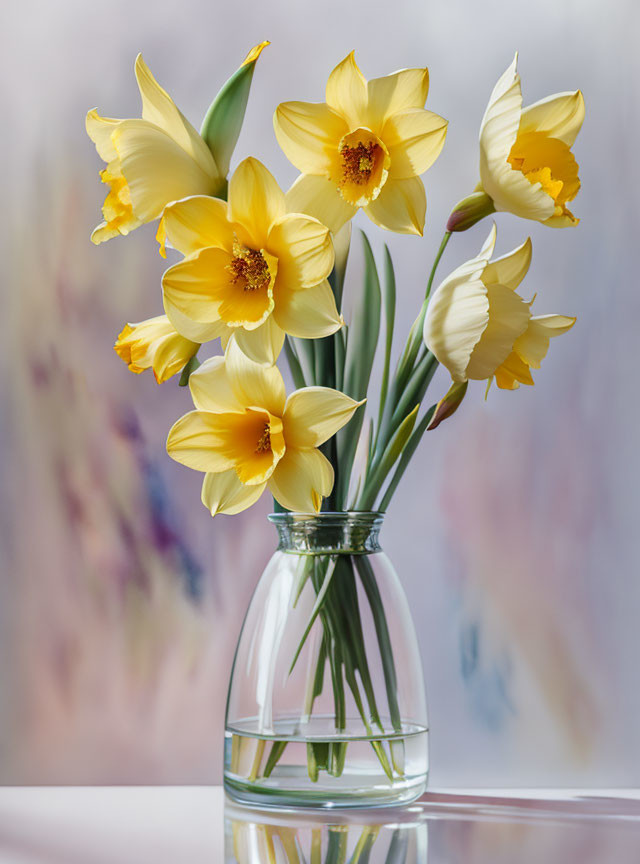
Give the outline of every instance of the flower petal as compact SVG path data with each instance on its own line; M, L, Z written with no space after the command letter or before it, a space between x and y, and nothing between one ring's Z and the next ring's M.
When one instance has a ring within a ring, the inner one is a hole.
M232 289L231 274L227 268L232 260L228 252L218 248L204 248L169 268L162 277L163 296L171 306L175 306L183 315L195 322L214 322L220 318L219 309L222 298ZM168 308L166 313L171 317Z
M560 335L568 331L575 324L576 318L559 315L532 316L526 330L514 343L514 350L525 363L532 368L539 369L542 361L546 355L549 347L550 338Z
M194 404L197 409L216 413L241 412L246 408L238 399L231 386L226 369L224 356L215 356L208 359L196 370L189 376L189 387Z
M273 176L259 160L249 156L237 167L229 183L229 217L231 221L237 222L246 229L255 248L260 249L265 247L270 227L278 219L285 214L285 202L284 195Z
M112 140L120 161L121 171L127 182L135 215L143 221L149 221L158 217L166 205L175 200L194 195L216 193L217 179L208 173L163 130L144 120L123 120L113 131Z
M426 211L426 195L423 183L418 176L404 179L388 179L384 185L378 197L364 208L364 211L373 222L381 227L394 232L408 234L423 234Z
M168 241L176 249L186 256L205 247L220 247L232 253L234 237L232 227L227 218L227 204L221 200L202 195L197 195L174 202L166 207L162 217Z
M223 420L231 415L221 415L197 410L188 413L179 419L170 430L167 440L167 453L176 461L193 469L208 472L217 472L227 470L234 467L234 460L229 455L225 440Z
M287 399L283 417L286 440L289 447L300 448L318 447L332 436L350 420L356 410L364 402L357 402L341 392L328 387L306 387L291 393Z
M269 233L267 248L278 260L277 282L292 288L315 286L328 276L334 266L334 251L329 229L318 220L306 215L290 213L284 216L273 225Z
M330 494L333 487L334 473L331 462L317 449L301 450L287 448L285 455L278 463L267 483L269 490L282 506L294 512L312 513L321 511L322 499Z
M272 366L276 362L284 344L285 332L276 322L272 313L261 326L252 330L247 330L240 328L233 331L233 338L242 352L252 361L261 365Z
M284 332L300 338L319 338L327 336L335 332L343 326L344 322L337 309L335 298L329 282L325 279L314 287L298 290L279 289L276 283L276 304L272 316Z
M337 233L357 212L357 208L343 199L336 185L331 181L323 177L302 173L287 192L286 199L287 211L306 214L315 218L328 227L333 233Z
M113 132L122 121L117 119L107 118L103 118L98 114L96 109L92 109L87 114L85 123L87 134L95 145L99 155L107 164L118 157L111 137Z
M229 515L234 515L243 511L254 504L260 498L266 487L266 483L254 485L246 485L240 482L235 469L219 473L207 473L203 481L201 497L202 502L213 516L221 513Z
M467 367L473 351L489 322L489 304L486 288L480 279L469 276L462 271L458 276L455 271L436 290L429 303L424 325L424 340L428 348L449 371L455 383L467 380Z
M510 289L500 284L490 284L486 288L489 305L489 321L472 353L466 372L468 378L482 380L490 378L511 353L515 341L527 328L530 317L530 307L520 296Z
M529 218L542 221L552 215L554 206L553 199L542 190L539 184L531 184L521 172L513 169L507 160L517 136L520 122L522 103L520 77L516 71L517 54L513 62L498 81L493 91L481 125L480 138L480 176L483 189L492 198L496 210L511 212L524 218Z
M179 110L169 95L157 82L139 53L135 63L135 73L142 101L142 118L163 130L187 153L193 158L208 175L220 179L213 155L200 135Z
M429 75L427 67L426 68L404 69L386 76L370 80L367 85L368 95L368 124L374 132L379 133L387 119L393 114L415 108L423 108L427 98L429 86Z
M531 261L532 253L532 239L528 238L521 246L509 253L488 263L482 275L482 280L486 286L495 282L505 286L515 291L528 272Z
M179 333L186 338L198 343L203 344L217 338L222 337L229 331L227 324L221 320L217 320L213 322L200 322L194 321L189 318L174 305L165 295L163 299L164 310L172 324Z
M304 173L326 175L331 168L333 155L338 148L341 138L349 131L345 120L324 103L288 102L279 105L274 115L274 129L279 145L287 157L297 169Z
M326 87L326 103L346 120L349 126L358 126L365 117L368 97L366 80L357 65L355 59L355 52L353 51L333 69L329 77Z
M501 389L515 390L519 388L520 383L531 386L533 386L534 382L527 364L522 361L514 350L509 355L495 372L495 378L497 386Z
M520 134L532 131L546 132L549 136L561 140L569 146L573 145L584 120L585 112L583 93L579 90L572 92L567 92L549 96L533 104L522 111L519 130Z
M276 366L266 367L252 361L242 352L234 337L228 342L225 358L227 371L232 388L238 399L243 405L264 408L275 416L282 417L285 403L285 388L281 373Z
M443 148L447 131L447 121L438 115L426 110L416 108L397 113L390 117L385 124L382 134L383 139L389 151L390 159L389 177L402 179L422 174L433 164Z

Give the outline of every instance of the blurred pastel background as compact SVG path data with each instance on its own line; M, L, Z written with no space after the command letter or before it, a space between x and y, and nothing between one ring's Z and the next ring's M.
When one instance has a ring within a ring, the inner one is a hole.
M88 242L105 193L97 178L101 163L84 132L84 112L95 105L105 116L136 116L140 112L132 65L138 51L196 126L218 88L254 44L266 38L273 42L260 58L235 162L251 153L267 163L285 187L296 174L276 145L270 117L278 101L322 99L328 71L354 47L364 73L372 78L405 66L429 65L431 85L427 106L450 120L446 150L426 176L428 208L426 238L388 236L399 276L400 324L406 330L414 317L449 208L477 183L477 131L491 88L518 48L526 103L579 86L586 97L587 119L575 149L583 186L573 209L582 221L578 228L556 231L503 214L497 217L500 255L531 235L535 254L525 293L538 293L537 311L579 315L572 334L554 343L533 388L484 395L478 385L456 417L428 436L389 513L382 538L406 585L418 629L430 702L433 784L441 786L640 786L640 577L637 346L640 306L638 279L639 5L632 0L540 0L535 4L503 0L395 0L391 3L185 0L179 3L23 0L0 9L3 174L0 219L3 301L0 326L0 783L219 783L225 688L243 610L274 544L266 499L242 516L212 520L199 501L200 476L170 461L163 450L167 429L190 406L188 392L129 372L111 348L122 325L161 313L161 261L150 226L96 248ZM487 221L449 243L439 276L478 250L490 226ZM353 290L361 273L358 249L347 278ZM448 385L441 371L433 384L436 396ZM379 253L383 232L369 232Z

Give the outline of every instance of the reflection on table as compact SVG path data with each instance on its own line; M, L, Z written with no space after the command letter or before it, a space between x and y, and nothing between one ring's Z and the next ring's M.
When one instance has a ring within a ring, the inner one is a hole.
M640 859L640 801L612 798L517 798L440 794L430 794L412 806L384 810L319 812L262 810L248 808L225 800L225 864L446 864L587 864L636 864Z

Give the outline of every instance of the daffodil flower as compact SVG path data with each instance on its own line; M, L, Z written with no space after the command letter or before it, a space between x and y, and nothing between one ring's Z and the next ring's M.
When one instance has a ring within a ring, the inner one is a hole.
M532 249L530 239L507 255L491 261L496 239L495 223L478 256L460 266L443 281L431 298L424 324L424 338L427 346L450 373L454 382L463 382L470 379L491 381L493 377L501 389L517 389L520 384L534 385L530 369L538 369L549 348L550 339L568 331L575 322L575 318L559 315L531 316L531 304L520 297L516 290L529 269Z
M125 235L143 224L158 219L168 202L191 195L219 193L224 183L211 152L199 133L180 112L169 95L156 81L139 54L135 63L135 73L142 100L142 119L113 119L100 117L95 109L87 112L86 129L100 156L107 164L100 177L110 190L103 206L104 221L92 232L91 240L98 244L118 235Z
M283 507L297 512L319 512L323 498L331 493L335 474L330 462L317 448L347 423L360 403L333 389L322 387L303 388L292 393L286 399L283 379L276 366L268 367L252 363L232 341L225 357L212 357L190 376L189 384L196 409L176 422L168 436L167 451L173 459L193 469L206 472L202 489L202 501L214 516L218 513L235 514L251 506L267 488Z
M239 165L229 183L228 203L211 197L196 196L174 203L165 210L163 224L168 241L186 257L167 270L162 280L165 311L177 330L188 338L203 342L222 336L224 346L232 335L244 353L255 362L273 364L283 345L285 333L302 338L325 337L344 325L327 278L334 264L334 251L329 230L316 219L306 215L286 212L284 194L269 171L256 159L248 158Z
M423 234L426 209L425 189L419 176L433 164L444 144L447 121L424 108L429 84L428 69L407 69L367 82L357 65L352 51L332 72L327 82L325 103L286 102L278 106L274 116L274 125L278 142L288 158L302 173L288 193L288 204L291 209L312 214L335 232L361 208L374 223L393 232Z
M584 100L581 91L561 93L547 97L523 110L520 77L516 70L517 56L496 84L482 122L480 134L480 167L481 187L491 199L496 210L511 212L518 216L539 221L551 227L564 227L578 224L578 220L566 206L575 198L580 188L578 166L571 150L583 122L585 113Z
M186 339L177 332L165 314L134 324L127 324L118 337L113 349L125 362L133 373L141 373L148 368L152 368L157 382L162 383L181 370L198 351L200 344Z

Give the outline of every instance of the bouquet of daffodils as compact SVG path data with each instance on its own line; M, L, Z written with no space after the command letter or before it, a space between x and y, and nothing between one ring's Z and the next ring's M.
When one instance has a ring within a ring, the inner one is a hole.
M152 368L158 383L179 374L179 384L190 387L195 409L175 422L166 445L171 458L204 474L201 499L212 515L243 512L268 489L278 508L297 512L386 510L421 439L458 409L472 380L508 390L531 384L553 338L569 330L576 319L558 314L535 315L519 288L531 264L531 240L495 258L496 226L492 226L477 255L452 271L433 291L435 273L449 239L497 210L559 228L579 223L568 207L579 191L578 167L571 149L585 116L581 92L555 94L524 109L515 59L493 88L480 128L478 187L453 208L426 284L424 299L393 363L396 281L388 247L377 262L365 233L361 235L365 269L361 286L344 285L351 241L350 220L360 209L382 230L423 236L427 200L422 178L446 143L447 120L425 108L429 81L427 68L406 69L366 81L351 52L328 76L324 102L288 101L275 108L274 127L278 144L301 174L286 193L262 163L249 155L228 175L262 44L255 47L218 93L197 133L139 56L134 67L142 99L142 119L106 119L93 110L87 115L86 128L106 166L100 175L109 190L93 240L97 244L156 220L160 254L177 256L162 278L163 315L123 327L114 348L135 373ZM314 564L304 576L316 589L326 635L317 665L331 667L338 725L344 708L344 688L350 688L366 727L381 725L376 696L368 685L367 661L357 629L358 598L349 581L367 582L366 556L356 565L351 558ZM439 363L451 373L449 391L427 401L427 391ZM366 403L376 352L381 351L382 377L377 404ZM382 645L391 720L395 725L393 660ZM384 640L384 612L372 589L367 596ZM378 756L389 776L403 768L380 747ZM334 568L343 568L338 596L332 599L328 584ZM286 361L296 389L287 395L279 364ZM353 292L351 320L342 317L344 293ZM316 773L323 757L312 749L309 771ZM339 773L344 755L338 751L328 770ZM200 352L206 342L219 350L206 360ZM272 770L280 752L274 751L264 771Z

